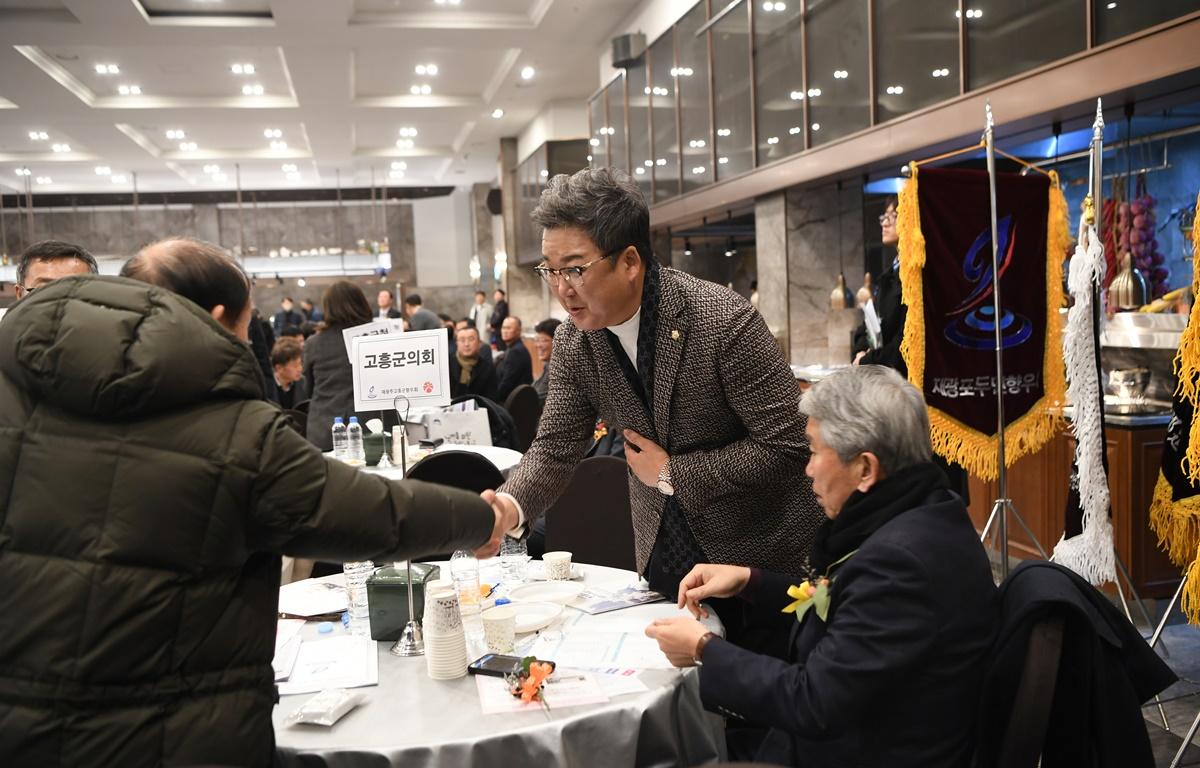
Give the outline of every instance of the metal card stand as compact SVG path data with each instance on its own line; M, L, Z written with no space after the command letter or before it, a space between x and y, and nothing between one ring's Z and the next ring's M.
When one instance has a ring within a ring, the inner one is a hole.
M392 655L404 657L420 656L424 654L423 630L421 624L415 616L415 607L412 578L411 559L405 562L407 577L407 591L409 618L400 637L389 650ZM393 400L394 408L399 416L400 444L400 464L403 474L407 476L407 452L406 447L407 439L406 426L411 406L407 396L399 395ZM403 410L401 410L401 401L403 401Z

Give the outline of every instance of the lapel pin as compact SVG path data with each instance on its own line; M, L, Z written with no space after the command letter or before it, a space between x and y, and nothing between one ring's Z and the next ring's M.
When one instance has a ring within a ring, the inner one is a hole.
M680 337L680 332L677 330L672 330L671 332L671 336L673 340L678 340Z

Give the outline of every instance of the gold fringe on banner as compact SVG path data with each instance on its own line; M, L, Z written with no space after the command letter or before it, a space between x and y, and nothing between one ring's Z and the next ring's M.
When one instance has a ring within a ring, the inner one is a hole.
M1198 196L1197 207L1192 229L1193 251L1193 271L1192 294L1193 304L1188 323L1181 336L1180 347L1175 358L1175 364L1178 380L1177 393L1195 407L1200 396L1200 332L1200 301L1196 300L1200 292L1200 218L1200 196ZM1182 468L1186 476L1194 483L1200 482L1200 418L1194 417L1190 429L1189 442Z
M1066 400L1066 378L1062 347L1062 321L1059 312L1064 300L1062 280L1063 263L1071 243L1068 225L1067 205L1055 171L1050 175L1047 225L1046 292L1046 323L1043 374L1043 396L1022 416L1009 424L1005 431L1007 467L1024 456L1034 453L1051 440L1061 430L1063 418L1057 410ZM901 350L908 369L910 382L923 392L925 360L925 331L922 275L926 262L926 243L921 229L918 196L918 170L915 163L910 163L911 176L899 195L897 227L903 303L908 307ZM970 428L935 407L929 407L932 446L935 452L983 480L994 480L998 477L997 437Z
M1173 501L1171 485L1160 472L1155 488L1150 509L1150 526L1157 536L1159 549L1167 553L1173 564L1183 569L1186 582L1181 597L1180 607L1190 624L1200 624L1200 495Z

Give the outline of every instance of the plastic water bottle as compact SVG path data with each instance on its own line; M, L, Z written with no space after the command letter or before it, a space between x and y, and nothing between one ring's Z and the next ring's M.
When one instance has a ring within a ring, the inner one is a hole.
M525 581L528 560L527 545L525 539L512 537L507 535L501 538L501 546L499 557L502 571L503 581L508 584L515 585Z
M365 449L364 449L362 428L359 424L356 416L349 417L349 424L347 428L347 451L346 460L348 464L361 465L365 464Z
M481 655L484 644L484 633L481 614L481 599L479 583L479 572L478 561L470 550L458 550L453 555L450 562L450 570L459 599L459 603L469 652L473 658Z
M375 569L373 562L369 561L343 563L343 568L347 593L348 610L351 632L355 634L369 636L370 630L369 609L366 582Z
M343 422L343 417L335 417L332 429L332 441L334 457L339 460L346 460L347 456L347 428Z

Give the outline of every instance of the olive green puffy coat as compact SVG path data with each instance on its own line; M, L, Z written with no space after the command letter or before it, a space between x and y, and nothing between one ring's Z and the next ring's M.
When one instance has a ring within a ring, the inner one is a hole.
M327 459L290 427L279 409L261 399L261 374L249 348L219 326L202 308L168 291L121 278L74 277L43 287L12 309L0 324L0 765L9 766L269 765L274 747L271 712L276 698L272 667L281 554L336 561L393 560L481 545L491 533L495 516L474 494L415 482L389 482Z

